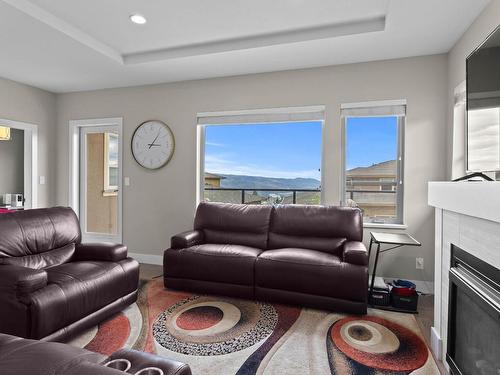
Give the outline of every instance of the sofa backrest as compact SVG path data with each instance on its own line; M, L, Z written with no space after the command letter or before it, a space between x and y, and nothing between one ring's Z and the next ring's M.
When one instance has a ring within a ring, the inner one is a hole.
M80 243L81 239L80 225L77 217L71 208L59 207L28 210L0 215L0 264L10 264L34 268L43 268L64 263L70 260L75 250L75 244Z
M265 205L252 205L202 202L198 206L194 223L194 230L203 230L205 242L219 244L235 244L253 247L266 250L272 207Z
M303 248L338 254L342 248L345 241L362 241L363 229L362 212L356 208L329 206L297 205L278 205L273 208L269 237L268 249L287 248Z

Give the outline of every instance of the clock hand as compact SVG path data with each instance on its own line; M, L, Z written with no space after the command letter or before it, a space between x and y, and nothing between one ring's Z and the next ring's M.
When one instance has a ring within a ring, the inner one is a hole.
M160 132L159 130L157 135L151 144L147 144L149 145L149 149L151 149L152 145L156 143L155 142L158 138L160 134Z
M159 147L162 145L158 144L152 143L147 145L150 146L149 149L151 149L151 147L155 146L155 147Z

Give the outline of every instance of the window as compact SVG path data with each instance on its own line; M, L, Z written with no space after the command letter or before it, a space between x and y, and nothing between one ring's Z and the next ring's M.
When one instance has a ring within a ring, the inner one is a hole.
M103 195L107 196L112 195L116 195L118 190L118 177L119 173L118 164L118 134L107 132L104 135L104 190Z
M395 177L391 177L387 178L380 178L380 190L383 191L395 191L395 184L396 180Z
M203 116L198 118L200 139L199 162L200 172L199 181L200 195L199 200L217 202L256 204L321 204L321 176L323 111L275 112L267 112L246 111L241 114L227 113L215 116Z
M380 105L374 106L367 103L356 105L342 105L342 117L344 137L344 196L343 201L344 205L359 207L363 212L365 223L380 224L404 224L403 209L404 176L403 169L404 160L403 155L404 126L406 109L405 103L400 102L389 105Z

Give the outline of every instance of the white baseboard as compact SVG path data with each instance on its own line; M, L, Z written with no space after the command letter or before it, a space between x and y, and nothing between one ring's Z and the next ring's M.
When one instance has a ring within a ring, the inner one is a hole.
M442 360L442 355L443 357L442 348L442 340L439 334L436 330L435 327L431 327L431 349L435 356L437 360L443 361Z
M157 265L163 265L163 256L161 255L144 254L140 253L130 253L129 251L129 256L132 258L136 259L139 263Z

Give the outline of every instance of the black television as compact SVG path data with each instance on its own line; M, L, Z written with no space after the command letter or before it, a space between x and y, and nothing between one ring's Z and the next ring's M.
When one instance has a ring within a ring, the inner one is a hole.
M466 62L467 73L466 92L467 113L466 140L466 165L467 172L500 172L500 26L492 32L486 40L469 55Z

